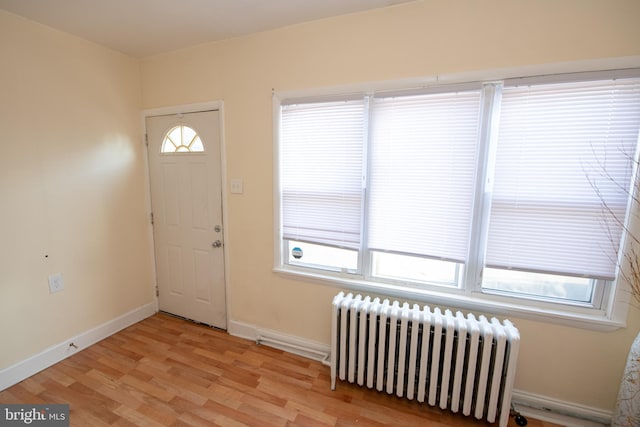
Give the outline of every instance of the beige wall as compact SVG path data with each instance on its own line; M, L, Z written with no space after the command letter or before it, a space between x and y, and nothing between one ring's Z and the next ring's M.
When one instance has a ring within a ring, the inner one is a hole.
M227 179L241 176L244 180L244 195L227 194L230 267L229 313L231 319L257 325L325 343L329 343L330 301L338 289L283 277L273 273L272 90L280 91L481 70L593 59L640 55L640 1L547 0L529 1L496 0L474 1L427 0L391 8L304 24L234 40L210 44L146 59L142 61L143 107L150 108L224 99L227 164ZM523 337L516 388L520 390L612 411L628 346L640 327L640 316L634 310L630 316L630 327L609 334L516 319Z
M140 114L141 98L139 61L0 11L0 188L0 370L145 304L153 302L151 259L147 220L145 174ZM65 290L49 295L47 276L59 272L63 274Z

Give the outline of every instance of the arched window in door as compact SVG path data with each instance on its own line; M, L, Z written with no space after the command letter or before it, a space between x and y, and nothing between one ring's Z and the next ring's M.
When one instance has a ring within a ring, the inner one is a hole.
M178 125L169 130L165 136L161 148L161 153L204 152L204 147L201 139L194 129L185 125Z

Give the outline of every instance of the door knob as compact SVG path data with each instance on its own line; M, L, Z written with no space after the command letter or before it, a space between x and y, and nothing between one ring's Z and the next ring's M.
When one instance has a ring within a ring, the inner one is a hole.
M217 240L213 242L212 245L214 248L218 248L222 246L222 242L219 240Z

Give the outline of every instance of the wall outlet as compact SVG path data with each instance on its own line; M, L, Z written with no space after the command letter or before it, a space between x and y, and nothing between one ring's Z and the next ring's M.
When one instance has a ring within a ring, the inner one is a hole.
M62 274L60 273L49 275L48 280L50 293L53 293L58 292L64 289Z

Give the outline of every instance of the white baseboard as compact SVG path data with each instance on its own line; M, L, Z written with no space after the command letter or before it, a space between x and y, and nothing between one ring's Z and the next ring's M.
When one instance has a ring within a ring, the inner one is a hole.
M547 421L569 427L598 427L607 426L611 423L613 412L561 400L519 390L514 390L512 400L517 410L524 416L529 416L543 421Z
M86 331L48 348L39 353L0 371L0 390L3 390L45 369L83 349L103 339L156 313L157 309L157 303L153 302L137 308L90 330ZM70 345L72 342L77 348Z
M227 323L227 332L231 335L236 337L243 338L248 340L255 341L257 336L257 327L241 322L229 319Z
M523 416L554 423L568 427L600 427L609 426L612 416L611 412L574 403L559 400L519 390L514 390L512 400L517 411ZM315 360L319 360L325 363L330 359L330 346L312 341L270 330L263 329L246 323L229 320L227 332L232 335L254 341Z

